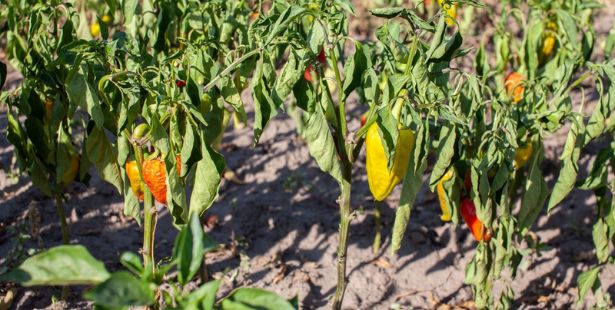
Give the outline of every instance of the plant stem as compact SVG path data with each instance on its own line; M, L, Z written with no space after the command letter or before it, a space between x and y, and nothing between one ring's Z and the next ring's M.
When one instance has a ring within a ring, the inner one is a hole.
M336 310L341 309L342 304L347 282L346 275L346 263L347 241L348 237L350 220L351 220L350 199L351 185L350 178L342 178L341 189L341 194L339 199L340 213L339 239L337 255L337 285L332 308Z
M209 276L206 263L206 253L203 254L203 259L200 267L200 271L201 284L207 283Z
M155 271L154 248L154 236L157 217L155 208L151 194L147 195L149 193L144 193L144 223L143 246L143 252L144 264L146 267L151 264L152 271Z
M377 201L375 201L375 212L374 216L375 224L375 235L373 243L373 253L376 254L379 252L381 244L381 232L382 228L381 221L381 202Z
M55 198L56 202L56 212L59 218L61 228L63 245L64 244L69 244L70 240L69 236L68 225L66 219L65 211L64 207L63 200L60 194L57 194Z
M143 186L144 192L144 221L143 246L142 253L145 267L151 266L153 272L155 272L154 245L154 239L157 216L157 212L154 204L152 195L147 186ZM143 181L142 165L144 160L143 151L141 147L137 145L134 145L135 158L142 183Z
M65 211L63 202L63 198L60 193L55 195L56 208L56 212L59 218L61 228L62 236L62 240L64 245L68 245L70 241L68 226L66 219ZM68 297L68 286L63 286L61 293L61 300L66 300Z
M212 79L208 84L204 86L203 91L205 92L207 91L214 86L218 81L219 80L224 77L233 70L240 64L247 59L261 52L262 48L258 48L258 49L253 50L245 54L241 57L236 60L228 66L221 72Z

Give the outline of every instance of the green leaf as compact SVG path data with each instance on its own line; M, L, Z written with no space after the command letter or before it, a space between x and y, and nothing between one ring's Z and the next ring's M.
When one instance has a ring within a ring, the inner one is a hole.
M593 226L592 235L593 242L596 250L596 255L599 262L603 263L608 259L609 255L609 250L608 245L609 247L608 225L603 218L599 218Z
M158 118L157 114L152 114L150 119L151 133L151 142L164 154L168 154L170 150L169 136Z
M334 3L338 6L340 7L348 13L353 15L354 17L356 14L354 8L354 7L350 1L348 0L334 0Z
M398 122L393 115L392 110L392 104L380 109L377 114L378 118L378 125L379 133L385 153L387 157L387 166L390 171L392 168L395 156L395 152L399 138Z
M272 94L272 98L274 101L276 106L281 106L288 95L292 92L293 88L298 81L302 78L304 70L303 64L299 61L299 55L292 49L287 61L283 67L280 74L275 82L274 89Z
M436 154L438 154L438 158L434 166L429 182L432 192L437 184L437 183L444 174L450 165L452 159L455 154L455 150L456 132L454 128L449 125L443 125L440 131L440 135L438 141L438 145Z
M608 146L600 150L594 161L591 165L591 169L589 174L586 179L577 182L576 186L584 190L595 190L608 184L609 165L608 162L612 159L615 149Z
M615 109L615 61L611 61L607 63L589 66L591 68L609 81L605 94L603 90L603 84L599 78L596 82L597 91L601 94L599 101L594 110L586 126L586 135L585 144L587 144L597 137L602 134L606 126L606 121Z
M119 271L114 273L105 281L84 294L85 299L92 301L98 306L111 307L119 307L142 306L151 305L154 301L154 290L148 282L138 279L126 271Z
M269 33L269 34L264 44L266 46L273 40L282 32L285 31L289 24L295 19L307 10L303 7L295 6L294 5L289 7L281 14L279 16Z
M179 176L179 172L177 168L177 157L172 153L167 153L164 161L167 173L166 175L167 179L167 198L167 207L172 215L175 225L180 225L185 224L188 220L188 209L186 193L186 186L183 180Z
M143 265L141 261L141 257L136 254L132 252L126 252L122 254L120 258L120 262L123 266L136 275L140 275L143 273L144 269Z
M73 73L68 76L65 82L69 99L75 106L80 106L85 109L93 120L97 127L101 128L104 124L104 117L99 98L96 92L96 88L91 85L87 80L84 72L87 71L86 65L82 63L80 70Z
M343 100L349 96L352 91L361 85L361 81L364 73L368 67L371 67L371 58L370 51L368 47L364 47L359 41L355 41L355 52L352 58L347 61L344 66L344 76L345 78L343 82L344 97Z
M615 48L615 24L613 24L613 26L606 40L605 44L604 53L606 58L609 59L612 57L612 52Z
M524 234L526 234L528 230L533 224L542 209L548 195L548 187L540 168L540 164L542 157L543 148L541 147L535 151L529 167L529 177L525 184L525 190L523 194L518 220L519 230Z
M216 280L205 283L199 288L192 292L181 301L181 308L188 310L212 310L216 299L216 294L220 285L220 280Z
M253 79L253 88L254 112L255 113L254 120L254 144L257 144L263 131L269 120L277 115L277 109L276 102L271 98L270 91L267 87L266 81L264 78L264 64L262 59L259 59Z
M192 124L186 124L185 128L185 132L184 136L182 140L181 157L181 162L179 162L181 168L180 177L185 177L188 172L188 167L187 163L188 163L195 148L195 141L194 130Z
M94 164L104 180L115 186L118 192L122 193L124 188L119 165L116 159L117 158L114 147L112 145L109 141L103 130L97 127L92 127L86 139L85 151L90 162Z
M422 177L427 165L427 160L423 161L421 166L417 169L415 169L415 154L412 154L409 159L409 163L406 175L403 181L399 205L396 212L392 235L391 248L391 253L394 254L400 249L402 240L409 222L412 207L418 193L422 186L423 181Z
M596 285L600 286L600 281L598 277L600 269L599 267L594 267L580 274L577 279L577 285L579 290L579 294L577 302L578 306L585 297L589 290L594 288Z
M16 269L4 275L0 276L0 280L17 282L24 286L51 285L92 285L100 283L110 278L109 272L105 269L104 264L93 257L84 246L78 245L62 245L46 250L27 259Z
M558 17L558 21L560 21L563 26L564 31L568 39L571 48L578 49L579 44L578 39L578 31L575 19L575 17L571 15L571 13L567 11L559 8L556 12Z
M194 277L200 268L204 253L203 243L204 235L199 216L196 214L191 214L189 225L184 226L176 238L173 254L177 261L178 276L178 280L181 285L184 285Z
M292 310L296 308L291 303L273 292L258 288L240 288L235 290L228 296L223 299L220 303L220 310L240 310L247 309L274 310Z
M190 200L190 212L200 216L211 206L217 197L222 173L225 167L224 158L202 140L201 143L201 151L202 159L197 162L194 180L194 184L199 186L194 186Z
M307 142L309 153L316 161L321 170L329 174L341 185L342 180L342 176L340 163L331 131L327 123L321 108L317 107L315 112L310 115L305 129L304 136Z
M571 192L575 184L579 169L578 164L580 153L580 148L584 145L583 124L580 116L576 116L568 135L562 156L562 164L559 176L553 189L548 205L548 213L558 204L565 199L567 195Z

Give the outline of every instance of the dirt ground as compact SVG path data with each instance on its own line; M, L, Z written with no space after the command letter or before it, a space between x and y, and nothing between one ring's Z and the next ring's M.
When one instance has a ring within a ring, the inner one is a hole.
M223 294L238 286L253 286L267 288L289 298L298 296L304 309L325 308L335 289L335 258L339 213L335 202L338 194L336 183L319 169L310 157L305 144L297 135L292 119L283 113L270 123L257 146L253 147L250 126L240 130L227 129L223 142L223 153L229 167L246 183L242 185L224 181L220 190L220 197L207 214L218 216L219 222L208 233L225 247L206 257L212 277L224 279ZM357 216L351 224L348 254L348 284L344 309L390 309L396 306L421 309L454 306L472 308L472 291L463 281L465 264L472 258L475 242L465 227L440 222L437 198L423 186L416 200L408 230L398 256L392 256L389 249L391 229L399 196L398 187L383 207L383 248L375 255L371 247L374 233L373 208L362 160L354 171L351 205ZM590 192L575 191L549 216L541 216L534 227L537 236L547 246L543 251L526 257L522 269L512 283L516 296L515 309L562 309L574 307L578 295L575 280L579 273L596 264L591 235L592 225L596 217L593 198ZM15 259L34 251L60 244L61 237L53 202L31 185L27 178L13 170L12 148L6 139L6 107L0 105L0 248L0 274ZM111 270L120 269L119 256L126 251L137 252L141 246L142 230L134 221L124 218L122 199L111 186L103 182L95 174L90 185L73 184L67 193L71 243L84 245ZM52 296L60 296L60 288L19 288L13 307L19 309L53 309ZM156 233L156 255L158 259L170 256L176 232L164 207L159 206L161 210ZM546 141L543 169L551 186L567 131L561 131ZM615 266L609 264L601 275L603 288L615 297ZM615 4L610 6L597 24L599 36L607 33L613 23ZM73 288L68 304L67 308L90 308L89 304L79 300L84 288ZM350 105L354 119L349 126L351 130L358 127L358 117L364 109L355 103ZM595 156L597 143L586 148L580 169L586 169L591 155ZM13 85L19 82L18 73L9 78ZM496 281L496 292L508 280Z

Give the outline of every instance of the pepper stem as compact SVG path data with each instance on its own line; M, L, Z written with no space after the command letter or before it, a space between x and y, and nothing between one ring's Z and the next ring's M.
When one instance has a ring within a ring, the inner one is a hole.
M374 215L375 229L375 235L373 243L373 253L376 254L379 252L381 244L381 232L382 228L381 221L381 204L383 204L379 201L375 201L375 211Z
M341 185L341 194L339 199L340 215L339 240L337 254L337 283L336 290L333 302L333 309L337 310L341 309L343 299L347 283L346 272L346 264L347 242L351 217L350 206L350 199L351 185L350 178L343 178Z
M147 268L151 265L152 273L156 271L154 252L155 229L157 220L157 211L154 204L152 194L147 186L143 186L144 196L144 222L143 245L142 253L145 267ZM144 183L143 178L142 166L144 159L143 151L140 146L134 145L135 158L139 172L141 182Z
M63 198L61 194L56 194L55 197L56 212L59 218L62 236L62 240L64 245L69 245L70 241L68 226L66 219L65 209L64 207ZM68 297L68 286L63 286L61 293L61 300L66 300Z

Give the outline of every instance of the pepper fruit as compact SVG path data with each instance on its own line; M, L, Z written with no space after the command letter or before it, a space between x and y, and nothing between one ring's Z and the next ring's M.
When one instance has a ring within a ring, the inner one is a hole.
M176 83L175 81L177 87L180 88L182 88L186 86L186 82L184 80L178 79L177 81L176 79Z
M320 9L320 5L316 3L309 3L307 8L313 11L318 10ZM314 16L310 15L308 15L307 18L308 23L312 24L314 20Z
M45 109L45 115L46 121L47 121L51 120L53 109L54 103L53 99L49 98L46 98L44 103Z
M309 82L312 82L313 80L311 75L312 69L313 71L312 64L308 64L304 72L304 79Z
M522 100L523 96L524 88L521 84L524 78L522 75L516 72L512 72L506 76L505 81L505 88L508 95L512 99L515 104Z
M444 187L444 183L454 178L455 170L452 166L441 178L436 187L437 191L438 198L442 213L441 220L446 222L451 221L452 217L451 210L451 206L447 202L447 198L446 193Z
M90 32L93 38L94 37L98 37L100 33L100 24L96 21L94 21L90 26Z
M360 123L362 128L365 124L367 119L366 120L366 116L364 113L360 118Z
M445 21L448 26L451 27L455 25L455 21L457 14L457 4L453 3L452 4L450 0L438 0L438 5L441 7L445 14Z
M144 137L148 134L150 129L148 125L146 123L142 123L138 125L137 125L134 130L132 134L132 138L136 140L140 139Z
M464 180L464 185L467 196L470 192L472 187L471 180L471 170L469 169L467 169L465 173Z
M491 235L485 231L484 225L481 223L476 214L476 209L474 204L472 200L468 197L464 197L461 201L461 209L460 207L461 214L464 220L469 227L473 236L474 236L475 240L488 242L491 238Z
M128 178L129 179L131 188L135 196L141 201L143 200L144 196L144 190L143 186L136 161L133 160L126 162L125 167Z
M545 29L542 35L542 45L540 51L539 58L539 62L542 64L551 57L553 51L556 43L556 35L558 27L556 22L552 21L548 21L545 26Z
M159 158L144 160L142 170L143 175L143 179L146 185L147 185L155 200L162 204L166 204L167 202L166 171L165 164L163 160ZM179 155L176 155L176 162L177 164L178 176L181 172L181 160Z
M517 149L515 153L515 157L513 163L513 168L516 170L524 166L530 158L533 152L533 146L530 142L525 146L521 147Z
M101 20L105 23L107 23L111 22L111 17L110 15L106 15L106 14L102 16Z
M78 155L74 155L70 157L69 165L67 169L63 172L62 179L62 183L63 185L67 185L71 183L76 178L79 171L80 160L80 156Z
M389 171L387 159L382 141L378 131L378 126L375 122L367 131L365 140L366 150L366 164L368 180L370 190L376 201L381 201L387 198L397 184L402 180L406 173L411 152L414 148L416 138L414 132L409 129L405 129L399 130L399 134L394 156L392 170Z
M313 81L311 73L314 69L312 65L313 64L308 64L304 72L304 77L306 81L311 82ZM326 64L326 56L324 50L324 48L321 48L321 49L318 55L317 54L317 59L322 65Z

